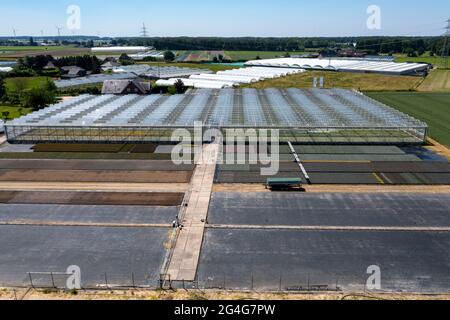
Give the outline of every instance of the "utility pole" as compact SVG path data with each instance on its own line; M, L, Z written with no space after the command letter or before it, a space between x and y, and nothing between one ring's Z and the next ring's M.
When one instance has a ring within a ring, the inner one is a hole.
M445 29L446 31L444 35L443 52L442 51L443 67L444 69L448 69L449 67L449 63L450 43L450 19L449 19L445 22L447 22L447 25Z
M13 35L15 39L17 36L17 32L18 30L14 28L13 29Z
M140 35L142 36L140 37L146 38L148 37L148 33L145 23L143 23L143 24Z
M61 33L62 27L60 27L56 26L57 31L58 35L58 37L61 37Z

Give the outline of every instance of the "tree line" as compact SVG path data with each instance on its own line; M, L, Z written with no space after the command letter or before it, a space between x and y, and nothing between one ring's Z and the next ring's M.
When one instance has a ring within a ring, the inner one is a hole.
M317 51L321 49L336 48L344 48L353 47L356 43L356 49L370 54L409 53L411 50L419 53L428 51L435 53L440 53L443 48L444 37L341 37L319 38L273 38L251 37L228 38L210 37L155 37L151 38L122 38L112 40L112 45L152 46L160 50L219 50L242 51L268 51L291 52L301 52L310 49Z

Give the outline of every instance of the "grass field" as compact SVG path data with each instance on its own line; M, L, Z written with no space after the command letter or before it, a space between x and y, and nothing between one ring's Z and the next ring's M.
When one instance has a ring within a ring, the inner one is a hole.
M33 111L29 108L22 108L17 106L5 105L0 105L0 115L4 112L9 112L8 120L11 120L27 114ZM19 111L20 108L22 113L22 115Z
M442 70L438 69L436 70L432 70L428 77L426 77L421 85L417 89L417 91L424 92L450 92L450 70Z
M24 90L34 88L41 87L46 84L47 80L51 80L50 78L44 77L25 77L23 78L7 78L5 82L7 91L13 91L18 89L18 86L24 86L20 89Z
M285 52L273 52L245 51L225 51L225 53L229 56L235 61L242 61L255 60L258 56L262 59L268 59L282 57L285 55Z
M405 92L401 93L383 92L378 92L374 93L368 93L369 96L379 101L397 109L427 123L430 129L429 134L430 137L447 146L450 146L450 93L421 93Z
M217 64L197 63L190 63L176 62L172 63L158 62L143 62L139 64L147 64L151 66L159 66L163 67L170 66L181 67L192 68L196 68L214 71L214 72L226 70L236 69L238 67Z
M405 55L395 55L396 60L394 61L399 62L406 62L425 63L429 63L439 67L442 63L442 59L438 56L431 57L427 53L419 57L408 57ZM449 61L450 63L450 59L449 57Z
M47 47L39 46L0 46L0 58L5 59L20 58L24 57L28 55L44 55L62 56L71 55L81 55L90 53L90 48L80 48L73 46L51 46Z
M364 74L354 73L309 71L304 73L281 78L268 80L246 86L252 88L299 88L311 88L313 84L313 78L323 76L325 77L325 87L328 88L334 87L356 89L363 91L404 91L415 90L417 86L421 83L422 78L416 77L394 76L390 76L374 74Z

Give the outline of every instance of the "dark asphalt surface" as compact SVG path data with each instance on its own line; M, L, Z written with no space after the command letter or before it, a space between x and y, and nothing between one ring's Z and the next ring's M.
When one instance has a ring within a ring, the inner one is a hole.
M82 286L86 288L95 288L97 284L105 284L105 271L109 284L124 285L130 285L133 272L136 285L156 285L165 254L164 243L167 239L169 229L157 228L113 228L57 227L9 226L0 226L0 286L16 286L29 285L28 272L65 272L68 266L75 265L81 267ZM36 285L51 285L50 276L33 276ZM64 286L66 278L60 276L55 279L58 286Z
M107 206L73 205L47 205L5 204L0 204L0 222L10 222L16 220L30 220L46 222L53 222L57 221L62 222L99 223L117 223L140 224L157 224L172 223L179 212L179 207L158 207L136 206Z
M369 266L376 265L381 268L381 282L382 290L389 291L430 292L448 292L450 287L450 233L369 232L312 232L268 230L234 230L208 229L201 257L199 272L199 283L211 287L223 287L235 289L251 289L253 275L253 288L261 290L273 289L278 291L280 284L283 290L312 285L327 285L332 289L336 287L336 281L342 289L362 291L368 278L367 270Z
M253 225L280 225L293 226L297 225L318 226L389 226L398 227L402 226L411 227L450 227L450 194L442 194L330 194L286 193L214 193L212 199L208 220L210 224Z

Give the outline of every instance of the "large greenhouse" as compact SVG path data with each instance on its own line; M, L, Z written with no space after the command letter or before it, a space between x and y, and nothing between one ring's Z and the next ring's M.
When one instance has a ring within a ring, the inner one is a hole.
M181 128L193 131L195 123L201 123L204 129L215 128L222 130L225 135L230 132L226 129L278 129L281 141L297 143L342 143L395 144L424 143L428 129L426 124L355 91L339 89L267 89L263 90L249 89L228 89L222 90L200 89L189 90L185 95L122 95L85 95L57 104L7 123L6 134L10 143L72 142L95 143L122 143L167 142L171 141L173 130Z

